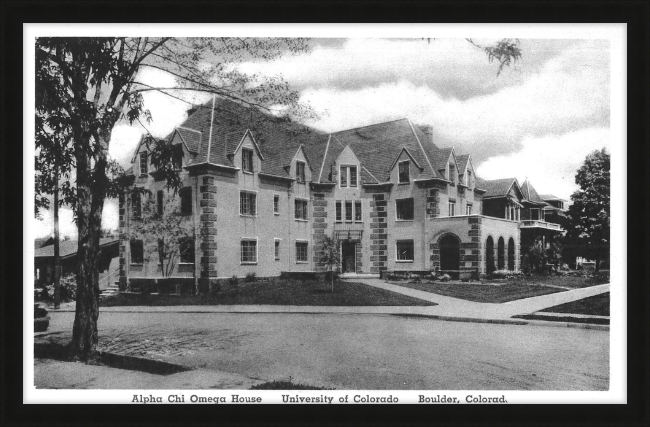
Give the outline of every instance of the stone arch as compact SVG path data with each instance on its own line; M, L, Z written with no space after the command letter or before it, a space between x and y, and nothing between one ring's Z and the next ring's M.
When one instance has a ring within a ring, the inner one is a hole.
M485 249L485 270L486 274L491 274L496 268L494 257L494 241L492 236L488 236L486 240Z
M443 271L456 271L460 270L460 253L461 243L459 237L452 233L445 233L438 240L438 244L440 252L440 269Z
M501 270L505 269L505 244L504 240L502 236L500 236L498 240L497 249L497 270Z
M512 271L515 270L515 244L514 240L511 236L508 241L507 256L507 262L508 270Z

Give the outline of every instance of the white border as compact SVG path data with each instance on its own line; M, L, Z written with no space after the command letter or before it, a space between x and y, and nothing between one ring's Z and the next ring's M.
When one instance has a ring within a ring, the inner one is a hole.
M383 38L400 37L467 38L504 38L608 39L610 43L611 74L610 123L612 161L611 166L611 222L612 226L611 259L611 282L610 387L608 391L565 392L561 391L494 391L491 395L507 394L509 403L626 403L627 348L626 335L626 234L625 209L627 200L626 175L627 134L626 129L626 74L627 24L290 24L95 24L62 24L24 24L23 68L26 76L24 90L24 149L23 209L30 217L33 210L34 167L33 163L34 95L34 64L34 41L37 36L113 36L118 35L141 36L233 36L266 37L273 36L346 37ZM26 326L23 343L24 357L24 403L130 403L135 390L38 390L34 389L33 336L31 332L33 295L32 288L34 233L28 220L23 222L24 259L23 263L25 308L23 321ZM417 402L417 391L393 391L372 392L373 395L400 395L400 403ZM281 403L281 392L247 391L247 395L263 396L265 403ZM326 394L332 396L349 394L352 399L354 392L337 391L325 392L296 392L303 396ZM440 395L462 396L473 393L469 391L437 391ZM153 394L166 395L188 391L170 390ZM211 395L229 395L230 392L219 391ZM208 395L207 391L196 391L200 395ZM141 394L149 394L151 390L142 390Z

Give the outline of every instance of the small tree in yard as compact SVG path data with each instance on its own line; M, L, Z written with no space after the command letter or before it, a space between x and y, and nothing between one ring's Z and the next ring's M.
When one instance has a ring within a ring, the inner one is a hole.
M156 256L161 267L163 277L169 277L172 273L181 254L181 250L192 250L193 244L189 249L180 246L183 241L189 239L194 240L191 216L183 215L181 211L179 197L168 191L163 191L164 200L159 205L151 193L138 192L143 200L140 218L134 218L131 224L132 238L142 240L145 259L151 259L151 256ZM162 213L158 210L162 204Z
M321 247L322 254L320 262L328 267L330 272L331 282L331 292L334 292L333 280L334 276L334 268L338 269L340 261L340 244L339 240L332 237L326 236L323 240Z
M529 250L528 255L528 259L530 264L531 270L539 274L543 269L546 259L546 255L541 238L537 238L534 244Z

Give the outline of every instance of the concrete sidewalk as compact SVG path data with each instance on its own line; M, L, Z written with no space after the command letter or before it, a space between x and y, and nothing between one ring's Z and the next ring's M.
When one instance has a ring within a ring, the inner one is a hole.
M128 313L162 313L166 312L181 313L279 313L344 314L393 315L407 315L428 316L445 320L451 320L527 324L533 322L511 319L515 315L530 314L547 308L607 292L610 290L610 284L607 284L544 295L503 303L481 303L445 296L388 283L380 279L354 279L367 285L438 304L434 306L294 306L272 305L231 305L199 306L137 306L101 307L99 312ZM75 311L74 303L62 305L60 310L50 310L51 313Z
M105 366L89 365L79 362L66 362L47 359L34 359L34 386L38 389L142 389L150 390L167 389L185 390L202 389L215 389L246 390L262 381L231 373L200 369L166 375L153 374L139 371L120 369Z

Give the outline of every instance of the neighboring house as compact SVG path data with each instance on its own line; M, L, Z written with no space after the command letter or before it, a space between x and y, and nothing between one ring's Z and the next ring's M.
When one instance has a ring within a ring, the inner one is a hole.
M53 240L51 238L41 244L44 246L35 249L34 262L34 276L36 280L35 287L42 288L53 282L54 276L54 249ZM109 282L114 282L119 279L113 274L111 278L109 267L112 259L118 257L119 253L119 239L115 237L100 239L100 258L99 262L100 284L100 288L102 289L108 286ZM76 273L77 267L77 258L78 240L66 240L59 243L59 251L61 267L61 275L63 276Z
M566 217L566 213L568 209L567 205L568 201L555 196L550 194L543 194L538 196L548 205L543 208L544 218L546 222L555 223L561 223Z
M258 276L276 276L285 271L324 271L319 250L324 236L332 236L341 242L341 271L345 273L379 273L383 271L445 271L456 277L462 272L484 274L492 263L505 269L519 270L520 220L527 218L519 209L539 206L534 202L528 203L517 184L513 190L506 188L505 197L496 197L484 208L483 201L492 190L492 182L477 179L470 154L457 154L453 148L439 148L431 139L432 129L403 119L331 133L324 133L296 123L286 123L231 101L216 99L188 111L188 118L165 139L178 147L177 164L184 187L178 200L194 231L193 246L182 251L184 255L170 276L177 278L193 278L195 283L254 272ZM144 243L133 239L129 228L133 217L141 211L142 197L130 191L135 187L147 188L155 199L163 197L165 182L153 169L145 145L141 142L136 149L125 180L125 193L120 199L120 289L127 289L131 279L159 279L162 274L156 257L144 254Z

